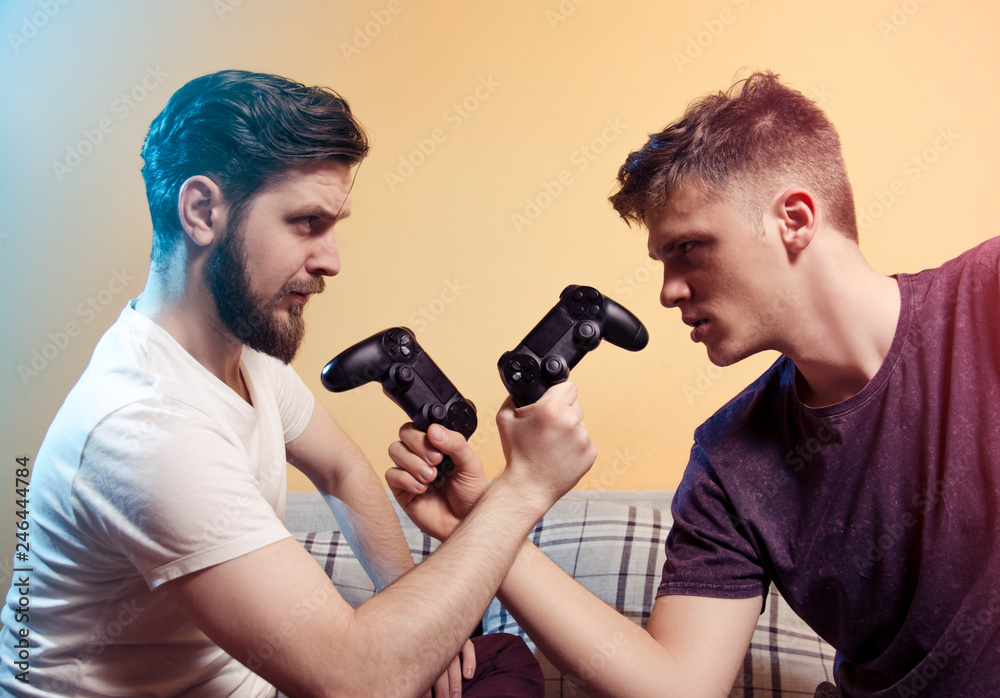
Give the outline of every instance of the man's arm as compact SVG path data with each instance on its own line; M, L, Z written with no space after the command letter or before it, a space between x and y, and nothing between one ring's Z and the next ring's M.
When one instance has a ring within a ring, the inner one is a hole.
M643 630L585 589L530 543L526 542L499 592L500 601L546 655L560 670L582 682L589 694L597 696L702 697L728 695L748 647L761 607L761 597L736 600L674 595L657 598L647 629Z
M316 401L310 421L304 431L286 446L286 452L290 463L308 476L323 496L355 554L378 589L383 589L413 567L413 561L396 516L379 479L358 447L347 435L322 404Z
M560 670L584 682L589 692L601 696L724 696L729 693L752 636L761 607L761 597L734 600L692 596L663 596L656 601L646 631L633 623L584 588L530 543L526 542L497 594L506 608ZM397 467L386 474L391 488L409 516L426 532L445 540L479 494L487 490L481 463L469 449L453 455L449 446L459 443L454 434L445 439L408 428L400 432L401 440L390 447L390 454ZM530 434L530 426L508 399L497 418L505 450ZM441 452L451 454L456 467L443 488L428 492L422 466L437 462Z
M308 553L292 540L281 541L241 557L168 582L164 587L214 642L288 694L310 696L420 695L454 658L480 618L536 520L590 468L596 455L584 425L574 386L563 388L530 408L534 438L510 454L508 466L448 540L434 555L357 609L351 609Z

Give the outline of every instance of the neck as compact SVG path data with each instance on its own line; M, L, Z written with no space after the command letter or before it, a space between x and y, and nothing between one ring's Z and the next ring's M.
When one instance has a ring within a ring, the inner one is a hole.
M151 268L146 285L135 306L136 310L162 327L193 357L214 375L249 402L249 394L240 371L240 363L243 345L224 328L218 317L210 291L201 283L194 283L190 279L202 277L173 265L163 269Z
M796 310L789 332L792 338L783 352L793 360L798 370L797 390L804 404L816 407L834 404L855 395L865 387L880 369L891 347L900 311L899 287L895 279L879 274L870 267L854 244L838 235L828 236L822 254L811 255L802 278L808 279L803 292L804 301Z

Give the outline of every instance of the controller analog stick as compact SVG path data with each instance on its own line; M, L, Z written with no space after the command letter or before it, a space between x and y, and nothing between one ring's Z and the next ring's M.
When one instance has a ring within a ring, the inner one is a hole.
M575 337L579 345L588 348L596 346L600 340L600 332L596 324L590 321L585 321L576 326L575 331Z
M405 390L412 385L414 378L414 372L411 367L404 365L395 365L390 371L390 378L396 390Z
M433 403L424 406L424 415L427 421L431 423L441 423L447 414L447 411L444 405L440 403Z
M546 377L553 383L558 382L567 377L568 371L566 364L560 357L547 357L543 364L543 371Z

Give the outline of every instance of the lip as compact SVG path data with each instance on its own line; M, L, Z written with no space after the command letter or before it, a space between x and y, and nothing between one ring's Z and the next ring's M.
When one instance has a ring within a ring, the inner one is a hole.
M310 296L311 295L297 292L291 292L287 294L291 299L294 304L305 305L308 301Z
M683 318L684 323L692 328L690 335L692 340L697 343L703 341L709 329L710 321L706 318Z

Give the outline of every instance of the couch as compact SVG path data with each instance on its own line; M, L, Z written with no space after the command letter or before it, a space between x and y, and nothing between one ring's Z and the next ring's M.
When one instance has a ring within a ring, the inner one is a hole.
M664 558L663 542L671 525L670 504L674 491L576 490L563 497L536 526L531 537L540 549L588 589L637 624L645 625L651 609ZM776 696L809 696L824 694L829 686L817 692L819 686L832 680L834 650L807 627L772 588L730 697L735 698L756 698ZM338 528L335 519L318 492L294 492L287 495L286 526L323 567L345 599L356 607L372 596L375 589ZM545 676L547 697L586 696L585 687L560 673L534 646L495 598L483 617L483 633L508 632L522 635L537 654ZM418 530L393 502L414 559L418 563L433 552L438 543ZM595 645L594 665L604 661L601 648Z

